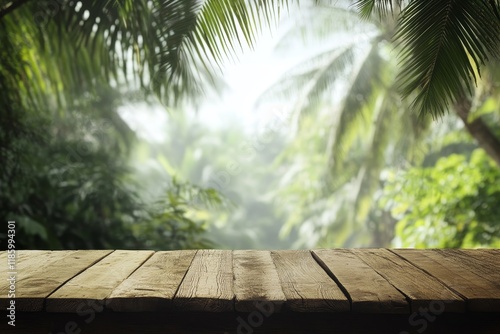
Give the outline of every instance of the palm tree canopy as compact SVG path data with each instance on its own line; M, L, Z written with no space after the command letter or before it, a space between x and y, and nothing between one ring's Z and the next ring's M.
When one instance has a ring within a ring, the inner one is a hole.
M25 86L33 96L39 93L55 93L63 96L70 102L74 96L70 93L79 93L97 82L131 82L157 94L166 103L174 102L187 95L192 99L197 97L212 79L213 64L220 64L224 58L233 54L237 46L254 43L257 31L267 22L275 21L283 1L250 3L243 0L154 0L98 0L43 2L22 0L0 1L0 30L3 48L23 60L11 68L0 68L5 75L24 77L31 76L41 81ZM45 92L38 91L45 85Z
M356 5L362 16L369 17L376 10L381 18L397 9L401 10L398 29L394 37L397 43L401 45L400 60L401 68L398 79L403 97L407 97L414 92L418 92L412 104L421 114L429 113L435 116L442 115L450 105L472 91L473 84L480 75L480 67L500 55L500 0L441 0L437 1L415 0L408 1L398 0L358 0Z
M43 59L46 67L43 71L57 92L68 91L85 83L91 84L98 80L120 79L118 71L123 70L123 78L132 76L146 88L153 91L167 102L175 101L186 92L195 98L211 80L209 59L220 65L223 58L233 54L236 48L244 43L253 44L258 30L265 24L275 21L282 7L292 0L283 0L250 2L243 0L154 0L60 1L51 3L22 0L0 2L0 28L7 41L1 42L18 44L23 39L40 46L42 52L36 56ZM437 1L415 0L358 0L353 3L363 17L368 17L375 11L382 17L391 13L398 15L399 23L394 39L403 46L400 53L401 69L398 81L404 98L417 91L412 105L422 114L442 115L449 105L471 90L483 64L500 55L500 0L443 0ZM62 69L53 54L73 60L74 66ZM130 72L126 63L132 63L134 67ZM23 30L17 26L22 20Z

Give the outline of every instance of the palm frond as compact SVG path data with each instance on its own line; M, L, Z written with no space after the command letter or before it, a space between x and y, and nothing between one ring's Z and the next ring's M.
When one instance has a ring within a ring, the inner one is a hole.
M357 12L346 6L341 6L336 2L333 4L301 5L300 12L294 14L289 27L280 38L275 47L276 51L281 52L289 52L290 48L295 47L298 41L311 45L314 43L332 44L338 41L338 35L347 34L351 35L361 33L369 33L376 30L377 21L371 21L361 20ZM288 21L283 22L286 26Z
M357 122L363 120L370 120L370 115L363 115L373 110L364 108L372 97L373 91L378 84L381 84L379 75L381 72L382 61L378 52L379 41L375 39L370 48L357 62L356 66L352 72L348 84L347 93L338 112L338 121L332 129L332 134L328 145L327 152L329 156L329 162L332 178L342 169L341 162L345 161L345 157L350 145L355 138L359 136Z
M393 124L395 110L394 106L389 105L387 97L384 93L378 94L378 101L375 103L376 107L374 121L374 130L365 153L365 160L363 164L364 167L360 174L360 179L354 206L356 214L356 221L365 221L370 211L373 200L373 195L380 186L380 174L386 163L386 153L391 137L395 134L390 131ZM390 94L390 91L385 93Z
M474 82L480 74L479 68L491 58L496 58L500 56L500 24L491 8L490 3L484 0L463 1L459 0L427 1L416 1L412 1L403 11L400 23L400 27L395 37L403 47L400 57L402 68L399 78L403 96L408 96L415 91L419 92L412 105L422 114L429 113L435 116L441 115L447 110L450 103L471 91Z
M386 16L390 12L394 12L394 5L401 7L402 3L406 1L402 0L357 0L354 4L360 14L362 18L368 19L372 17L373 13L376 12L378 16L382 18Z
M191 100L199 97L206 87L215 85L213 70L227 57L234 55L237 47L246 44L252 46L256 37L256 30L264 24L276 22L282 8L288 4L286 0L250 2L243 0L157 0L153 1L139 0L88 1L47 3L30 1L4 16L0 21L11 27L1 34L28 34L35 44L33 49L39 53L38 63L44 67L44 78L61 99L63 93L67 102L72 100L71 91L81 91L82 87L91 88L96 81L107 82L126 82L156 93L167 103L174 103L188 94ZM22 28L14 25L20 22Z

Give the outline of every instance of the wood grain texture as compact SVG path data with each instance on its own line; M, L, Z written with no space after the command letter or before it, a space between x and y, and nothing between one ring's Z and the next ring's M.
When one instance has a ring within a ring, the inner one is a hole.
M113 251L107 251L54 251L32 252L19 251L21 256L18 259L17 271L16 294L16 308L20 311L42 311L45 298L67 281L107 255ZM0 284L0 307L5 307L9 301L6 294L7 284L2 280Z
M496 268L500 267L500 250L494 249L453 249L452 252L460 252L473 257L484 263L490 264Z
M167 310L173 308L172 301L196 253L196 250L185 250L181 251L167 251L157 252L129 277L120 284L111 294L107 299L106 306L115 311L139 312L150 311Z
M3 251L1 252L0 253L0 261L1 261L0 263L4 264L6 262L7 258L7 253L8 255L7 251ZM1 267L0 265L0 270L5 269L5 267L3 264Z
M174 298L174 305L177 309L187 311L223 312L234 311L233 273L232 264L232 251L226 250L199 250L195 256Z
M301 250L297 251L272 251L271 254L278 273L286 300L285 304L287 308L293 311L304 312L344 312L350 310L350 305L347 298L333 279L328 276L328 275L315 260L310 252Z
M395 287L409 298L412 312L419 312L419 310L424 309L443 307L445 312L465 312L465 300L459 296L443 284L430 275L393 253L385 249L353 249L352 252L369 265Z
M46 299L46 311L51 312L78 312L90 305L95 305L99 308L105 305L104 301L118 285L147 260L154 252L152 251L127 251L117 250L106 257L67 282L61 287ZM75 265L79 262L75 260Z
M479 276L481 276L483 280L488 281L500 288L500 265L495 260L496 256L492 258L493 254L491 256L485 255L481 255L476 252L474 254L455 249L440 250L435 250L453 262L458 263L472 271Z
M181 314L186 318L201 319L201 314L209 313L208 318L226 313L229 320L254 314L253 322L260 321L259 314L265 323L282 316L293 324L298 314L330 314L326 317L341 317L344 312L364 318L370 313L374 316L402 316L407 318L406 323L422 318L421 313L429 311L440 320L463 310L469 312L452 319L470 319L479 314L491 314L484 319L496 318L500 312L500 250L437 250L337 249L333 250L295 251L231 251L215 250L154 252L150 251L16 251L16 311L21 315L25 311L37 311L41 314L59 316L72 313L77 319L87 319L85 310L107 311L95 318L105 319L107 314L126 314L131 311L140 312L130 316L139 318L144 314ZM7 307L8 280L0 280L0 307ZM7 252L3 251L0 256L5 265L0 266L0 275L6 275ZM397 330L410 332L420 327L397 328ZM493 333L500 332L498 327L493 327ZM138 319L137 325L145 323ZM178 313L179 309L189 313ZM58 333L60 329L49 330Z
M340 283L348 293L351 303L351 308L353 312L368 313L409 313L410 309L409 304L403 294L402 294L384 278L377 273L357 256L348 250L342 249L329 250L325 249L314 250L313 254L324 269Z
M481 312L500 312L500 288L476 274L467 267L462 264L451 260L441 252L430 250L399 249L391 251L401 256L416 266L424 270L467 299L467 310Z
M272 259L270 251L259 251L241 250L233 252L234 285L235 299L235 307L236 311L243 312L262 311L264 308L268 312L279 312L286 299L282 290L278 274L276 268Z

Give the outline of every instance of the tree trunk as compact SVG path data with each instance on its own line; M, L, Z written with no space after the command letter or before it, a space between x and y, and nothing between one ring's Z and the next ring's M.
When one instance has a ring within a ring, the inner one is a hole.
M470 122L467 120L471 110L471 103L469 99L465 97L463 97L457 101L455 105L455 111L462 120L466 128L472 137L476 140L478 145L486 151L486 152L497 164L500 168L500 140L491 130L480 117L477 118Z

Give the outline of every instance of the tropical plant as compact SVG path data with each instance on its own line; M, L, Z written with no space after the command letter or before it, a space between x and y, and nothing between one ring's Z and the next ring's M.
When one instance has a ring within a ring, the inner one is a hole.
M405 101L401 101L395 84L396 66L390 44L396 22L390 19L382 22L374 18L370 21L361 21L356 12L349 8L311 6L300 14L304 16L294 28L302 31L309 39L320 40L326 47L285 74L284 78L269 90L264 97L283 97L288 101L293 100L298 131L296 143L307 142L302 148L292 147L288 150L286 161L293 164L295 155L306 155L298 163L303 168L292 168L285 176L291 184L283 193L289 200L303 202L292 207L303 212L292 211L285 231L289 231L292 226L302 225L301 229L312 231L321 230L320 236L336 235L336 246L370 243L365 223L370 214L373 194L380 187L379 176L385 166L398 163L402 160L413 161L423 156L414 147L422 137L429 122L419 119ZM316 185L303 189L308 195L296 196L304 183L303 176ZM285 47L288 38L286 34L279 47ZM314 239L301 232L305 241L310 242ZM344 25L335 27L331 21ZM291 35L294 39L297 34L293 29Z
M22 88L31 101L35 101L48 93L55 94L59 103L70 103L81 90L96 89L96 82L104 85L127 82L156 93L166 103L176 102L188 93L191 101L200 95L203 89L214 81L210 73L213 59L217 64L235 51L235 44L247 43L252 45L256 36L255 30L265 21L271 22L277 15L281 1L250 3L238 0L204 1L187 0L147 1L118 0L58 1L47 2L16 0L2 2L0 9L0 31L2 38L2 74L18 79L9 83L11 87Z
M397 247L498 247L500 243L500 226L498 222L500 211L497 204L500 200L500 170L482 149L476 149L469 156L462 154L453 154L439 159L434 166L426 167L415 167L405 171L393 171L388 173L383 197L380 202L398 221L396 227L396 237L393 245Z
M284 145L281 135L274 133L262 133L248 134L240 125L234 124L230 126L218 127L211 126L191 117L184 113L173 112L167 117L166 126L168 135L164 141L136 147L134 165L140 173L137 177L141 179L142 191L149 193L166 190L166 181L173 175L178 181L188 180L192 183L217 191L225 199L219 207L225 210L189 210L191 218L206 222L207 234L217 247L230 248L253 248L263 249L290 248L296 235L292 234L289 238L279 239L279 231L282 225L282 217L276 214L276 208L287 205L269 194L269 189L274 189L275 182L284 169L273 169L273 161L277 153L281 151ZM196 195L190 206L196 207L197 201Z
M416 93L411 105L422 114L442 115L449 110L454 111L463 120L465 127L500 167L500 140L484 120L480 116L472 120L468 117L474 112L473 100L477 99L477 85L486 64L493 68L500 57L500 0L477 0L471 1L449 0L444 1L396 0L358 0L356 4L362 16L368 18L376 10L381 18L387 18L391 12L399 18L394 40L402 48L399 55L401 67L397 80L404 98ZM498 83L498 77L493 79Z
M2 216L22 220L26 239L19 240L22 247L51 248L141 247L146 244L152 248L195 247L208 244L195 238L204 228L196 220L185 216L186 208L178 206L189 187L184 184L171 186L163 209L153 213L142 203L129 179L126 157L133 136L116 111L116 105L97 106L91 101L111 97L113 89L121 92L139 89L146 94L153 92L165 103L176 103L189 95L189 101L196 100L207 85L215 85L211 61L218 63L233 50L226 41L236 41L236 35L250 44L255 40L254 28L263 20L271 21L277 13L275 4L260 3L251 6L243 1L138 1L124 0L110 1L39 1L16 0L0 2L0 116L1 121L0 141ZM147 223L142 228L149 231L148 221L159 229L184 231L183 240L179 242L180 233L165 235L161 233L159 238L143 243L150 235L135 236L131 228L143 220ZM106 126L96 138L88 121Z
M137 248L172 249L185 248L203 248L212 246L205 238L206 227L202 219L191 214L208 206L218 205L221 196L212 189L200 189L184 182L171 184L155 202L142 196L139 185L140 180L134 177L128 163L128 154L135 135L119 117L116 111L122 96L115 91L105 90L102 96L87 95L74 103L76 107L62 116L50 118L43 110L33 114L20 109L1 124L14 125L0 127L1 150L4 158L0 172L0 216L18 222L16 241L18 248L56 249ZM197 195L196 207L192 201L193 193ZM2 232L0 240L4 240L7 236Z
M131 72L142 85L152 82L153 90L170 101L178 98L180 93L192 88L196 92L200 87L197 83L202 65L196 74L189 64L201 62L207 65L205 58L214 59L219 62L234 51L234 46L245 42L252 44L255 40L255 32L265 22L270 23L278 17L280 10L288 1L279 0L248 3L242 0L198 1L133 1L129 0L36 2L27 0L1 2L0 19L5 51L26 52L25 59L35 55L44 65L31 68L33 77L42 72L55 90L68 93L84 84L91 86L97 80L119 79L118 72L121 68L126 79ZM402 45L400 82L405 97L417 92L414 103L420 112L440 115L453 103L459 102L472 87L472 79L478 76L481 64L499 56L500 22L499 14L500 0L475 0L471 1L451 0L441 1L401 0L358 0L354 3L362 17L371 18L374 11L389 22L397 18L396 41ZM72 59L63 70L53 58L54 53L61 59ZM129 59L134 65L132 69L126 67ZM30 53L23 45L32 48Z
M235 47L244 42L252 44L260 27L275 20L286 0L249 2L242 0L200 1L193 0L139 1L126 0L37 2L26 0L0 1L0 99L1 118L10 126L2 129L0 160L5 161L15 156L14 133L29 132L21 118L43 112L51 118L74 108L83 95L93 96L104 87L122 87L123 82L147 92L153 92L167 103L176 103L186 96L195 101L207 84L213 84L211 61L220 64L223 58L234 53ZM388 19L396 29L396 41L401 48L402 69L398 81L404 96L415 94L413 105L423 114L440 115L448 106L458 110L468 129L491 156L500 164L500 151L497 138L481 117L469 120L474 110L471 95L473 78L477 78L482 64L498 57L499 33L498 0L448 1L360 0L356 2L360 12L366 17L376 9L383 15L393 9L394 19ZM380 125L380 129L390 129L390 108L385 106L399 101L399 96L390 89L377 98L373 87L386 89L395 71L389 69L370 72L379 65L374 61L371 67L364 67L362 61L354 64L361 93L345 99L344 107L358 109L358 115L371 115ZM365 140L347 135L342 152L342 140L330 140L330 151L341 156L331 160L337 167L347 147L354 142L366 151L367 143L377 143L375 131L368 131ZM359 51L346 49L335 54L327 53L320 59L326 66L334 60L337 66ZM381 138L371 155L375 175L380 166L382 148L389 137L386 130L378 132ZM389 36L381 34L367 54L375 61L385 60L375 47L387 43ZM351 122L363 122L363 117L345 116L337 121L340 127ZM374 188L369 185L358 188L364 199ZM411 126L417 118L414 114L404 118ZM318 87L331 87L321 77ZM364 108L370 102L377 108ZM387 84L374 86L375 80ZM358 207L367 207L359 201ZM20 162L14 159L13 167Z

